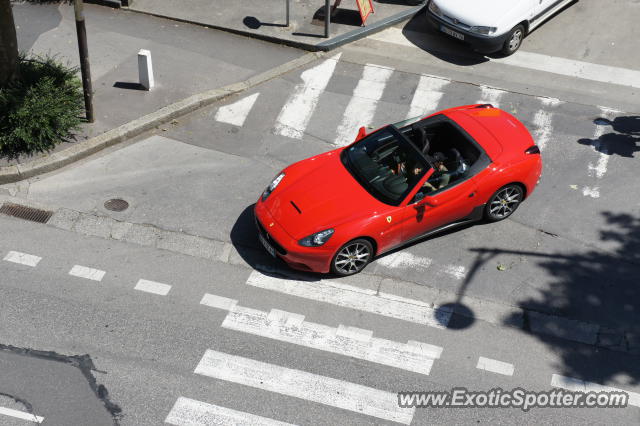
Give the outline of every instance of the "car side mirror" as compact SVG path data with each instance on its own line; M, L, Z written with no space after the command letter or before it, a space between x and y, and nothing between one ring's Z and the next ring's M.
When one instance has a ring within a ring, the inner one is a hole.
M420 191L416 193L413 200L413 203L417 203L421 201L425 198L425 194L422 192Z
M365 137L367 133L366 134L366 129L363 125L362 127L360 127L358 132L356 140L359 140Z

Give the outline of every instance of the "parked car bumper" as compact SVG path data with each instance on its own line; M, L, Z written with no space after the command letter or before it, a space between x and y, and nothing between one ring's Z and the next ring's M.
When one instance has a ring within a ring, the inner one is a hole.
M483 53L492 53L500 50L504 44L507 37L508 33L496 36L483 36L462 29L451 24L432 13L427 8L427 19L430 25L433 29L450 37L461 41L471 46L473 49ZM463 37L463 40L445 31L447 30L459 34Z

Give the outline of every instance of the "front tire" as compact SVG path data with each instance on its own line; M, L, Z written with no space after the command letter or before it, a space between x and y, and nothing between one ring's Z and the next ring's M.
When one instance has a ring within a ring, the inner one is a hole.
M505 56L509 56L516 52L520 47L525 36L525 29L522 24L518 24L510 31L507 37L501 50L501 53Z
M523 200L524 196L524 192L521 186L517 184L509 184L497 190L489 200L485 206L484 216L487 221L491 222L495 222L503 220L507 218L514 213L517 208Z
M374 253L372 244L367 239L355 239L344 244L335 254L331 263L331 271L335 274L341 276L346 276L355 274L360 272L370 263L373 258Z

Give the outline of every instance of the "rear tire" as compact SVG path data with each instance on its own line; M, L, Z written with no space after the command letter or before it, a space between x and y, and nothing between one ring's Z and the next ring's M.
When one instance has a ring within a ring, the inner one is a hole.
M370 263L373 258L374 253L372 244L368 240L360 238L348 242L339 249L334 256L331 263L331 271L335 274L341 276L346 276L355 274L360 272Z
M485 219L489 222L495 222L503 220L513 214L524 198L524 191L520 185L513 183L502 187L496 191L485 205L484 214Z
M522 24L518 24L510 31L507 37L501 50L501 53L505 56L509 56L516 52L520 47L525 36L525 28Z

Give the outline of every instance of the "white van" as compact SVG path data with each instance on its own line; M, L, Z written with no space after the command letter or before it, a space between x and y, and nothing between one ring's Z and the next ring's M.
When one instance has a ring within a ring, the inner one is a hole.
M500 51L505 55L511 55L519 48L524 37L535 28L569 3L579 0L430 0L427 9L427 19L435 29L471 45L474 49L484 53L490 53Z

